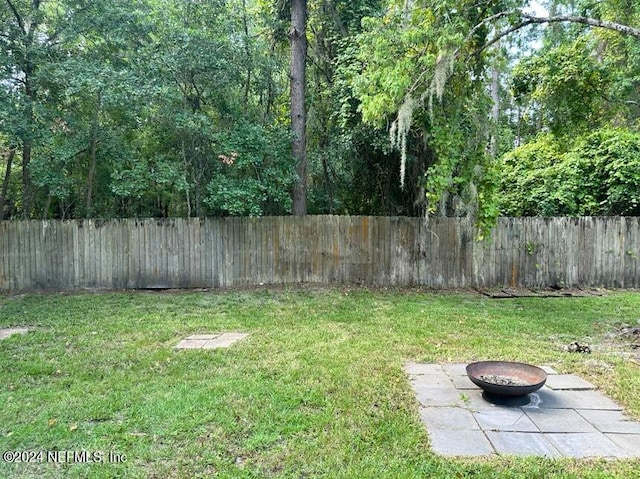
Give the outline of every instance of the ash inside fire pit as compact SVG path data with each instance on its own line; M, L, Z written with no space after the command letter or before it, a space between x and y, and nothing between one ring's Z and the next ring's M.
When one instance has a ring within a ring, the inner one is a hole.
M491 384L503 386L529 386L530 384L526 381L522 379L513 377L493 375L480 375L479 378L483 381Z

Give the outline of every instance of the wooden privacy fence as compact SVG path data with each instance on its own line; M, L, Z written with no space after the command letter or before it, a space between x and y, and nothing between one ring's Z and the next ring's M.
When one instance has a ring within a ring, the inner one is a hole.
M490 240L477 243L473 226L467 219L451 218L308 216L302 217L148 219L48 221L0 221L0 289L9 291L31 289L134 288L183 288L292 283L351 283L368 285L403 286L419 285L438 288L511 286L516 287L578 286L640 288L640 217L532 218L501 218L494 229Z

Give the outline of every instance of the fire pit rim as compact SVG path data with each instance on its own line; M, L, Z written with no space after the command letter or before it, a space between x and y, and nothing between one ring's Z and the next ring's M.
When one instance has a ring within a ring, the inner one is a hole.
M510 361L497 361L480 361L471 363L466 366L466 371L469 378L472 382L488 393L499 396L522 396L536 391L542 387L545 383L547 378L547 374L542 368L526 363ZM487 374L500 375L504 375L516 378L528 384L524 385L506 385L490 383L481 379L481 376Z

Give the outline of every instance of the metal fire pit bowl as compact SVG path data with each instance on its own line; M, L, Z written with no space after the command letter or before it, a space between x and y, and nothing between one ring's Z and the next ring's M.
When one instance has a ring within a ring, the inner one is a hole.
M545 383L547 378L545 371L538 367L524 363L503 361L483 361L469 364L466 368L467 374L470 380L489 394L502 397L506 396L510 397L523 396L536 391L542 387Z

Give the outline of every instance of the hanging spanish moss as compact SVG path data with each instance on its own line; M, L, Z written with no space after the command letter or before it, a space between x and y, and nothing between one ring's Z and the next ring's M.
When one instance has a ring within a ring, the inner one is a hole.
M407 147L407 139L412 123L413 113L418 103L409 95L407 95L398 112L396 120L392 124L390 130L390 140L393 147L398 149L401 155L400 178L401 187L404 188L405 175L406 171Z
M456 53L453 51L446 51L444 52L440 52L435 63L434 73L429 87L423 95L423 98L429 98L429 108L431 116L433 116L433 97L437 98L438 101L441 101L445 91L446 84L453 73L455 67Z
M400 183L402 188L404 188L406 168L407 152L407 138L412 126L413 114L416 108L421 108L424 104L425 100L428 100L430 116L433 117L433 100L441 101L445 93L446 83L453 73L455 65L456 55L454 51L447 51L439 54L434 65L434 71L429 86L426 91L422 94L418 101L414 98L411 91L405 95L403 102L398 111L396 118L392 123L390 129L390 139L392 147L398 149L401 155L400 174Z

